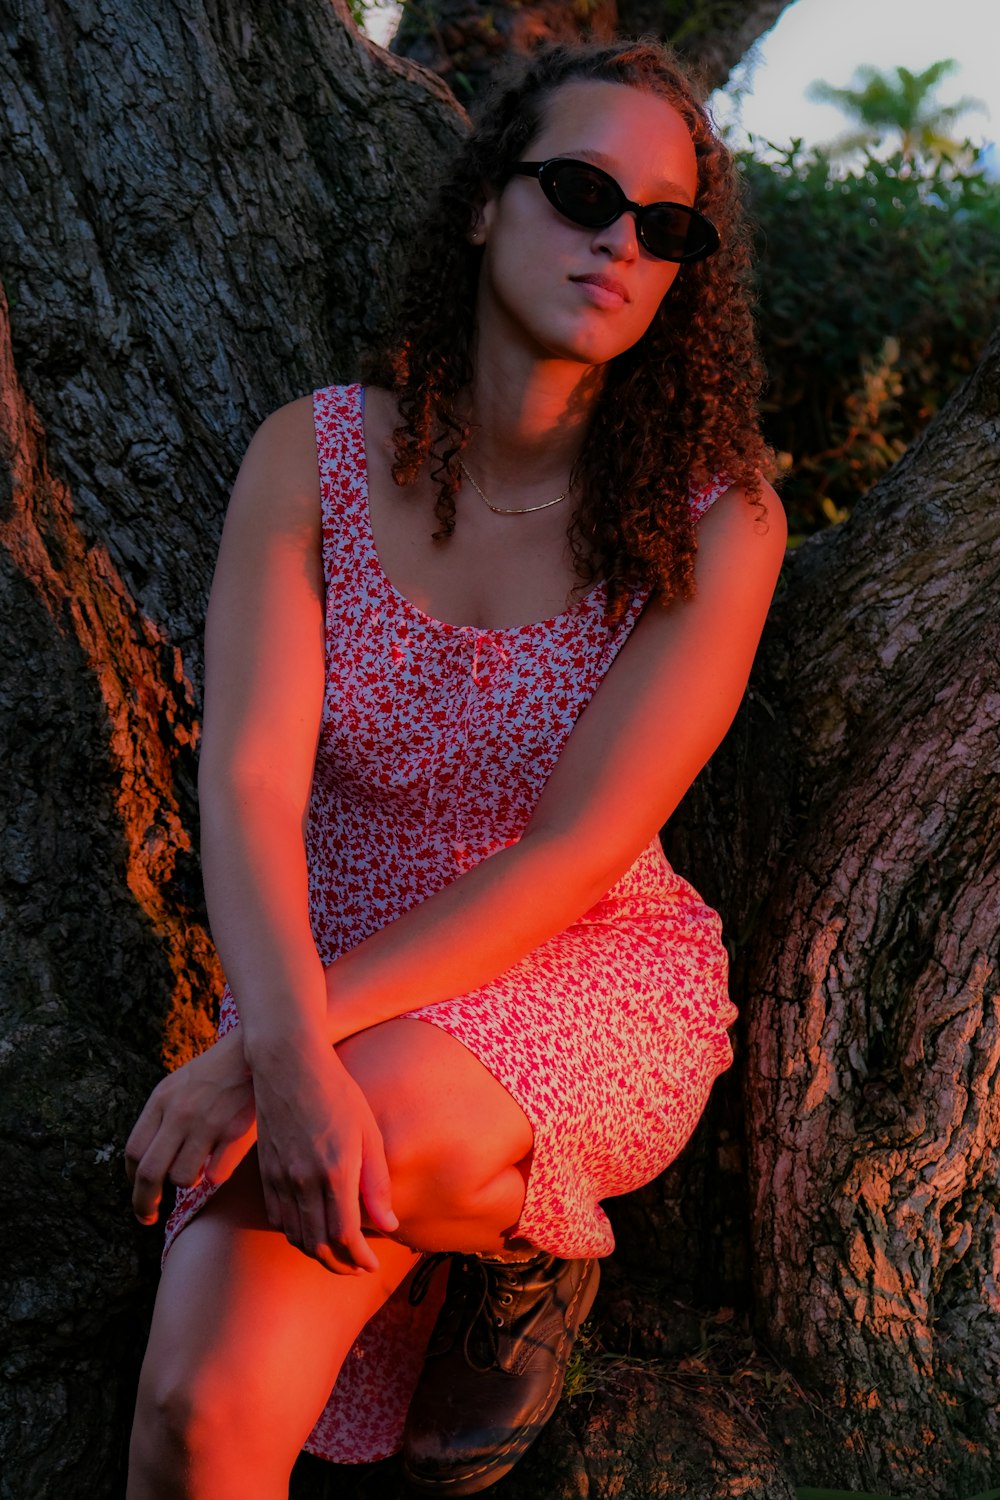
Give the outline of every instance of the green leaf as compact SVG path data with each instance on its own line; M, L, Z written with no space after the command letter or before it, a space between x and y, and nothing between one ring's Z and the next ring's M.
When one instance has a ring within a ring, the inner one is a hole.
M889 459L913 440L982 355L1000 298L1000 183L985 181L979 164L969 171L944 162L923 174L897 154L886 161L872 155L858 167L846 167L819 149L769 147L756 143L766 157L742 152L739 161L757 230L758 324L769 381L763 405L764 433L774 450L792 455L783 475L783 497L794 533L810 534L828 523L821 504L826 495L838 509L851 511L884 473Z

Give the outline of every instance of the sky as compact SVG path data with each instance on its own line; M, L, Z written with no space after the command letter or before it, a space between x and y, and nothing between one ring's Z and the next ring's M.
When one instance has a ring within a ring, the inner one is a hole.
M750 86L735 110L729 98L714 94L713 109L720 125L731 121L737 128L736 143L744 144L747 131L782 145L799 136L809 145L824 144L849 129L846 117L833 106L814 103L805 98L808 85L817 78L839 87L851 84L855 68L868 63L884 71L902 65L916 72L943 58L954 58L961 66L939 86L936 97L945 105L967 95L981 99L986 109L960 117L952 131L959 138L968 135L975 143L996 142L1000 129L1000 0L794 0L756 47L731 84Z
M937 97L945 104L969 94L982 100L987 110L962 117L954 133L979 142L995 142L1000 134L1000 0L793 0L773 29L758 42L750 60L734 81L745 91L736 110L728 97L713 95L713 110L719 123L734 125L734 144L744 145L747 131L782 145L799 136L809 145L825 144L847 129L846 117L833 106L811 103L804 95L809 84L819 77L836 86L848 85L858 64L871 64L885 71L901 64L915 72L943 58L955 58L961 67L940 86ZM389 4L369 22L369 33L380 42L392 31L394 6Z

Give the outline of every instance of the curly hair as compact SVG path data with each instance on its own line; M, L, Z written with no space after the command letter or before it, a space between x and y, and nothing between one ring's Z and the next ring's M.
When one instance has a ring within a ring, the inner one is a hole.
M683 265L643 337L608 363L570 479L581 498L568 533L578 577L589 585L602 576L607 586L609 624L619 620L633 596L653 592L666 601L693 593L696 543L688 496L721 471L759 504L761 471L769 460L755 417L763 377L755 345L750 296L749 242L736 167L671 51L653 40L643 41L546 46L493 88L416 235L387 345L368 365L367 376L396 394L401 421L394 434L393 478L398 485L412 484L428 459L436 493L437 541L453 533L461 457L471 430L457 398L472 385L476 298L482 248L467 238L489 189L499 193L539 130L554 92L571 81L615 82L658 94L677 110L691 133L699 176L695 206L717 225L722 245L712 257Z

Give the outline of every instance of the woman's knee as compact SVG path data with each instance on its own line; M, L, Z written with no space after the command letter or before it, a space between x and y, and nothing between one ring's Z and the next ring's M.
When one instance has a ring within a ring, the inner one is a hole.
M208 1483L219 1485L216 1494L227 1493L222 1481L245 1479L261 1484L290 1471L298 1444L292 1444L284 1454L279 1424L267 1423L267 1440L259 1446L253 1436L261 1431L262 1392L253 1390L251 1378L229 1383L213 1379L210 1373L192 1374L147 1367L140 1383L133 1430L130 1459L131 1494L157 1496L164 1481L185 1476L186 1490L165 1487L163 1494L209 1495Z
M415 1128L408 1128L405 1114L394 1107L379 1118L391 1186L393 1208L402 1223L431 1214L447 1217L474 1212L489 1183L506 1164L469 1148L466 1143L448 1133L438 1134L428 1129L425 1121Z
M224 1435L221 1412L215 1411L210 1401L201 1401L193 1384L170 1376L154 1367L150 1370L148 1359L140 1384L133 1426L130 1459L130 1494L147 1494L143 1482L193 1472L201 1454L212 1449L213 1441ZM147 1493L159 1493L154 1485Z
M458 1041L420 1021L403 1020L389 1023L347 1040L337 1050L366 1095L380 1127L393 1189L393 1207L401 1220L417 1212L423 1216L430 1201L456 1215L487 1203L495 1196L497 1180L531 1152L532 1131L521 1109L501 1085Z
M400 1222L399 1239L418 1250L454 1249L489 1250L497 1247L520 1214L525 1191L526 1164L512 1163L506 1150L488 1150L471 1132L449 1133L437 1140L420 1133L411 1134L401 1127L399 1115L393 1115L386 1128L387 1158L394 1210Z

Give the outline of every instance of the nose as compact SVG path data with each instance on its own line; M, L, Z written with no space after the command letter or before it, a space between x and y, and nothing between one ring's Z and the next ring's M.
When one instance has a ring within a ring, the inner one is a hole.
M626 209L610 224L595 231L593 241L594 248L608 251L614 260L633 261L639 255L639 245L635 215L631 210Z

